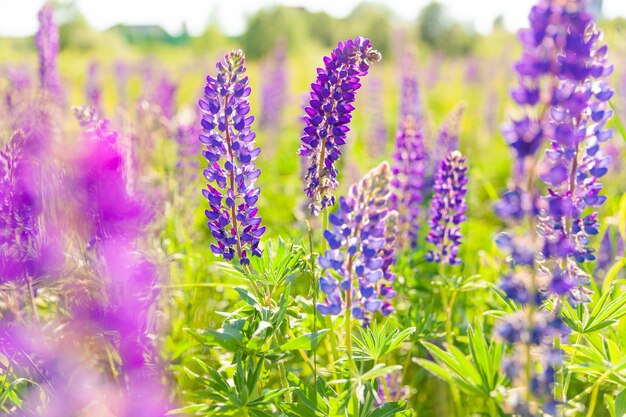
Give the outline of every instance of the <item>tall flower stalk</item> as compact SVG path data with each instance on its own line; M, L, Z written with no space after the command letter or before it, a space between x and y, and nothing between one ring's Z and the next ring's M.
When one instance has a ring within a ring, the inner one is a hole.
M417 120L411 115L407 115L402 121L397 133L392 169L393 178L391 182L392 188L392 206L398 213L398 243L403 247L414 248L417 244L417 240L420 221L419 217L421 204L423 200L423 194L424 178L427 166L427 156L421 126Z
M305 179L307 183L305 190L310 202L309 210L312 215L319 215L321 211L335 203L333 192L338 185L337 178L338 172L334 165L341 155L341 149L346 142L346 136L354 107L351 103L355 100L356 91L361 87L360 78L368 73L370 64L380 61L381 57L380 53L372 48L369 40L361 37L338 43L330 57L324 57L324 68L318 68L316 81L312 85L311 99L305 110L307 115L305 118L306 126L302 135L299 153L302 157L308 159L308 167Z
M218 243L210 245L213 253L229 261L236 257L245 268L250 263L250 256L261 256L260 239L266 229L261 223L256 205L261 189L254 184L261 173L255 166L254 161L260 153L260 148L255 147L255 133L250 129L255 116L249 115L250 107L248 98L251 92L246 71L244 53L238 49L230 52L216 66L218 73L216 77L208 76L203 98L198 102L203 114L201 123L202 131L199 137L205 148L202 153L207 161L207 165L203 172L208 184L202 193L209 203L210 209L205 211L208 221L208 227Z
M60 102L62 99L62 93L59 80L57 65L57 61L59 49L59 31L53 17L53 8L51 3L46 3L38 13L39 27L38 31L35 36L35 40L38 51L39 59L39 78L41 88L52 96L55 101Z

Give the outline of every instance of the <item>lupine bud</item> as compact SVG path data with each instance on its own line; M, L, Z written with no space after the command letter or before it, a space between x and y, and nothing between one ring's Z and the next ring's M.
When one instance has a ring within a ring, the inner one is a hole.
M222 62L218 62L216 66L218 73L216 77L208 75L204 96L199 102L203 115L201 124L202 132L199 137L206 148L202 153L207 161L207 166L203 173L208 183L203 193L211 208L205 211L208 221L208 226L218 243L211 246L212 251L228 260L237 257L242 265L249 264L249 256L261 256L259 247L260 239L266 228L262 226L256 205L261 189L254 185L261 172L253 164L261 150L255 146L255 133L250 129L254 118L250 113L249 96L251 92L246 72L244 53L237 49L227 54Z
M358 183L351 186L347 195L340 197L337 211L331 214L329 218L332 228L323 232L330 249L318 259L319 264L327 273L320 278L320 288L326 297L323 303L318 304L317 309L324 315L338 315L350 307L351 315L367 324L372 313L381 312L384 316L394 311L389 301L396 294L392 286L395 276L390 269L394 262L395 232L396 213L390 209L389 198L389 186L391 175L388 163L384 162L364 176Z
M453 265L461 264L461 260L457 257L462 236L460 226L465 219L466 204L465 197L467 191L466 186L468 181L466 159L459 151L453 151L441 162L439 168L435 174L434 194L430 204L429 217L429 223L430 231L425 240L435 246L427 254L428 261Z
M312 84L311 100L305 110L307 114L305 118L306 124L301 140L299 154L308 160L309 167L305 177L307 184L305 191L310 201L309 209L312 214L317 215L325 208L335 204L333 192L337 186L337 170L334 165L341 155L341 149L346 142L346 135L348 131L356 91L361 87L360 78L368 73L369 67L372 63L380 61L381 54L372 48L370 40L360 37L337 44L330 57L324 57L325 68L318 68L316 82Z
M392 206L398 213L398 242L402 245L409 245L414 248L417 243L417 234L420 222L419 220L420 206L423 200L423 188L427 162L427 157L423 139L421 127L417 123L413 116L409 115L402 121L396 136L396 149L393 156L392 183Z

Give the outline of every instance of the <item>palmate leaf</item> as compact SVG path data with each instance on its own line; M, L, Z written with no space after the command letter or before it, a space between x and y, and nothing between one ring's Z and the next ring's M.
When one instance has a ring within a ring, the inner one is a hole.
M586 334L584 338L588 344L562 345L562 349L567 353L570 359L565 361L569 372L586 376L591 381L596 381L602 378L602 380L620 386L626 386L626 356L615 341L596 333L597 334Z
M421 359L415 360L418 364L434 375L457 387L468 394L484 398L490 398L492 393L503 381L500 375L500 366L504 351L504 345L495 341L487 343L482 326L478 325L473 330L470 326L469 333L469 345L472 362L456 346L450 346L448 351L428 342L423 342L423 344L436 361Z
M409 411L405 412L407 405L407 401L397 401L395 402L388 402L377 408L367 415L367 417L398 417L409 416L413 413Z
M562 316L564 321L574 331L581 334L588 334L597 332L616 323L618 320L626 315L626 293L622 293L615 299L611 301L612 288L603 293L599 299L590 306L592 312L586 313L582 306L574 309L566 303L563 307Z
M375 322L370 326L366 328L359 328L359 335L352 338L355 345L355 353L360 354L367 358L377 362L385 355L398 348L400 344L415 332L415 327L411 327L401 330L397 328L389 329L389 320L380 326Z

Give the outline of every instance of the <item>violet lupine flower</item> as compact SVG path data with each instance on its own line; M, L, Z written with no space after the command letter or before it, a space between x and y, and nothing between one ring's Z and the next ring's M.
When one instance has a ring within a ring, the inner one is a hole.
M421 204L423 200L423 194L424 178L428 161L421 129L416 120L411 115L407 115L400 126L396 136L395 151L393 155L393 166L392 171L393 177L391 181L392 189L392 208L398 212L398 243L403 246L407 244L413 249L417 243L417 235L420 223L419 218Z
M371 64L380 61L382 55L372 48L369 40L361 37L338 43L330 57L324 57L325 67L317 69L318 77L312 85L311 99L304 111L308 114L305 118L306 124L301 140L302 142L299 151L300 156L307 158L309 167L305 179L307 183L305 190L310 201L309 210L311 214L318 215L325 208L335 204L335 198L332 193L338 185L337 178L338 172L334 165L341 155L341 149L345 143L356 93L361 86L359 78L366 75Z
M422 124L422 106L414 54L410 52L403 56L401 69L400 102L400 113L399 117L401 121L405 120L407 116L411 116L417 124Z
M5 74L8 82L8 86L5 92L5 102L8 109L11 112L16 105L16 101L18 101L20 96L32 88L32 81L30 71L25 67L10 67L6 69Z
M99 65L96 61L92 61L89 65L87 73L87 78L85 86L85 95L87 99L87 104L97 112L100 113L101 111L101 106L102 84L99 73Z
M237 257L242 265L250 264L249 256L261 256L260 239L266 229L261 222L256 205L261 189L254 185L261 172L256 168L254 162L260 152L260 148L255 147L255 133L250 129L255 116L249 115L250 107L248 98L251 92L246 71L244 54L241 50L235 49L225 56L223 62L218 62L216 66L218 73L217 77L208 76L204 97L200 99L199 105L203 112L202 123L202 132L198 138L207 148L202 152L207 161L207 166L203 173L208 183L203 193L210 206L210 210L205 211L208 221L208 226L217 241L217 245L211 244L212 251L228 260ZM215 183L217 188L210 184Z
M150 102L157 106L161 115L170 121L173 118L176 112L175 96L178 86L172 82L165 76L163 76L156 85L153 90Z
M261 111L259 121L261 129L269 129L276 130L281 129L283 113L288 101L288 75L286 42L282 41L276 45L269 60L263 63L261 70L263 74L261 79L264 81L260 89Z
M548 186L548 194L544 198L547 208L540 213L541 224L539 230L544 239L543 256L564 268L564 272L578 281L567 296L573 306L589 301L589 289L585 288L589 281L588 275L583 273L578 264L595 260L593 250L588 245L590 237L599 234L598 213L586 209L597 209L606 201L606 197L601 195L602 185L599 180L607 173L611 158L602 154L601 145L612 137L612 130L604 128L612 113L607 102L614 95L604 78L612 72L613 66L606 63L607 45L597 45L602 35L601 31L595 28L592 15L585 9L585 3L571 2L562 20L567 29L566 43L558 60L557 73L559 81L555 89L549 113L551 123L545 135L550 141L550 148L546 153L546 170L539 176Z
M405 385L402 385L402 372L392 372L394 373L389 373L382 377L377 378L378 388L374 402L377 407L379 407L389 402L394 402L402 400L408 401L410 396L409 386ZM387 389L385 391L385 385Z
M429 223L430 231L425 240L435 246L428 253L426 257L428 261L445 264L458 265L462 261L457 257L462 236L460 226L465 219L466 204L465 199L467 190L466 186L468 182L466 159L459 151L452 151L440 164L434 178L433 197L430 204L429 217Z
M391 210L389 201L391 173L387 162L383 162L365 175L358 183L351 186L347 195L340 197L337 211L328 217L333 229L324 231L324 236L330 248L318 259L318 263L327 272L320 279L320 289L326 296L324 302L317 305L318 311L325 315L338 315L349 308L353 317L368 325L372 313L379 312L385 316L394 311L390 301L395 295L393 284L396 275L390 270L395 258L395 226L398 214ZM339 277L341 281L336 280L335 276Z
M123 61L117 61L114 66L115 82L118 99L118 103L121 107L125 107L125 103L127 102L127 86L129 71L128 65Z
M179 183L182 189L193 183L195 175L199 168L198 156L200 145L198 140L199 132L199 127L197 123L189 124L181 124L176 127L175 138L177 145L177 152L178 156L176 166L181 175L182 179Z
M368 116L368 123L367 132L365 136L365 144L369 154L375 157L386 149L388 140L388 133L387 124L385 118L384 95L383 83L381 77L369 76L365 97Z
M541 0L532 9L529 15L530 27L520 31L519 36L523 49L522 56L515 66L520 85L512 91L511 95L515 102L522 107L524 115L504 125L502 129L505 139L511 148L516 158L515 169L518 175L523 175L528 165L527 159L534 159L543 142L548 122L547 108L552 103L557 82L559 62L563 47L569 38L567 16L570 10L580 8L579 4L571 0L560 2L549 0Z
M459 137L462 118L466 106L465 103L460 103L448 113L441 125L436 140L434 154L435 169L437 169L440 163L449 153L459 149Z
M38 49L39 57L39 69L40 85L43 90L47 92L58 102L62 100L62 93L59 81L57 66L57 60L59 49L59 35L58 28L53 17L53 8L51 3L46 3L38 13L39 27L38 31L35 36L35 41Z
M26 139L23 131L16 131L6 145L5 150L0 152L0 283L25 279L33 275L36 263L37 253L36 244L40 230L38 219L42 209L30 191L28 185L31 181L31 175L29 167L25 160L26 156L24 147Z

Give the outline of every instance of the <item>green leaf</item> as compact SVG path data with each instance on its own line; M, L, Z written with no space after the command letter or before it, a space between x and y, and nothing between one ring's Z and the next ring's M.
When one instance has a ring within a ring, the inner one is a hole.
M620 392L615 398L615 416L618 417L625 417L626 415L626 389Z
M399 413L406 410L407 405L406 401L398 401L396 402L390 402L386 403L379 407L370 414L369 413L369 417L390 417L399 416Z
M325 335L329 329L322 329L317 331L301 335L287 342L280 346L280 351L299 350L310 350L314 344L317 344Z

